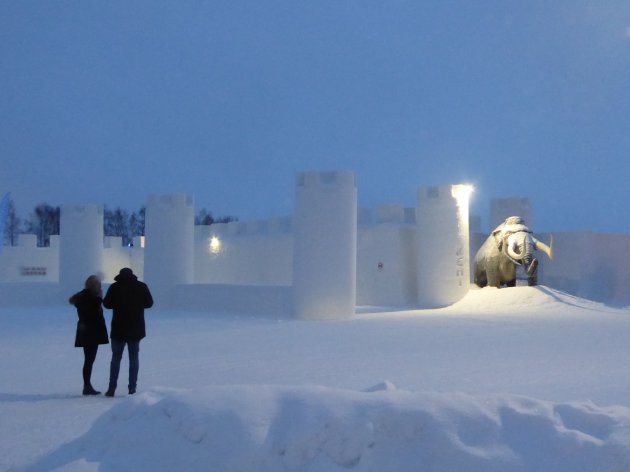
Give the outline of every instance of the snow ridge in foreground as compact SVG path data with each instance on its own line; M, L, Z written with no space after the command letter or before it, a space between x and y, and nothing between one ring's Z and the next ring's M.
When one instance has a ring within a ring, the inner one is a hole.
M630 409L623 407L598 407L591 403L556 403L509 395L478 396L403 391L386 382L361 392L323 387L240 386L212 387L189 390L153 389L122 400L99 418L87 433L44 457L24 470L78 470L235 471L269 472L290 470L299 471L455 471L479 472L546 471L562 472L630 470Z

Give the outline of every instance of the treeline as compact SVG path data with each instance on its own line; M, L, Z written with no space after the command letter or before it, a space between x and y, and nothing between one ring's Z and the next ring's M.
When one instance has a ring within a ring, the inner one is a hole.
M10 200L4 234L4 245L17 246L19 234L37 234L37 246L46 247L50 245L50 236L60 234L60 208L43 203L36 206L27 219L23 219L17 214L13 200ZM104 206L104 236L113 236L122 237L124 246L130 244L135 237L144 235L145 227L145 217L146 207L142 207L137 211L129 212L119 207L112 209ZM210 225L214 223L225 223L239 220L231 216L215 218L207 209L201 208L195 217L195 225Z

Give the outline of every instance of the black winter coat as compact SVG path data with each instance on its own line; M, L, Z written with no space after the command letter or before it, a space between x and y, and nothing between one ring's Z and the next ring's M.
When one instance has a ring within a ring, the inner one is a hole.
M101 297L85 289L71 296L69 301L76 307L78 318L75 340L75 347L83 347L109 343L107 330L101 304L102 301Z
M138 341L146 336L145 328L144 309L149 308L153 305L153 300L150 292L146 284L137 280L136 276L132 274L120 274L115 277L115 281L109 288L103 301L103 305L107 308L113 310L111 326L111 338L121 341Z

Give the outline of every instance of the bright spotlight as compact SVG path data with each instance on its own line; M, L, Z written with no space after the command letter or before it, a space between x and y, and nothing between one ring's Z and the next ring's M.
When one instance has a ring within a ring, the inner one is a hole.
M457 200L459 204L467 204L469 200L471 195L474 191L474 186L467 184L452 185L452 196Z
M214 254L218 254L220 252L221 248L221 242L219 238L215 236L214 236L210 238L209 247L210 252Z

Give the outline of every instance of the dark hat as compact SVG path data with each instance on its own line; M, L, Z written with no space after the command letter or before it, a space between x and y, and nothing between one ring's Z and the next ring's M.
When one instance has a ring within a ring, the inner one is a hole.
M119 274L115 277L114 278L115 281L125 281L137 279L137 278L133 273L132 269L128 268L125 267L120 270Z

